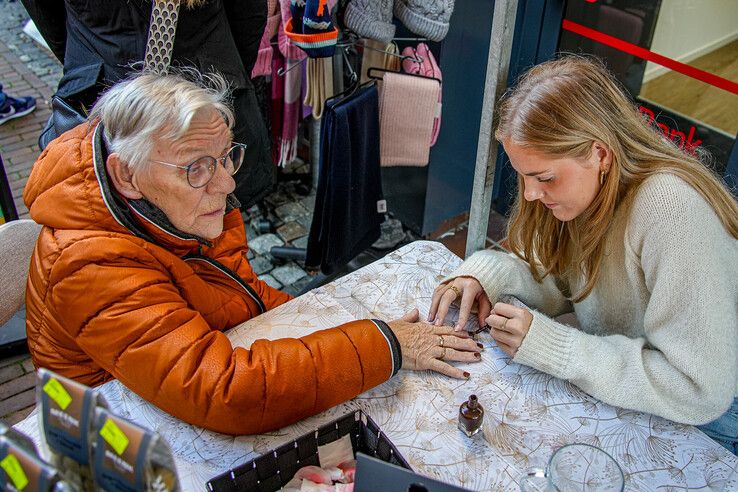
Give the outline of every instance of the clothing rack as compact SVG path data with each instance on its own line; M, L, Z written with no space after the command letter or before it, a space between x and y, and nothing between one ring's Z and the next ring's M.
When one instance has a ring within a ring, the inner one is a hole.
M345 39L336 43L336 48L342 48L342 52L351 47L360 46L364 49L386 54L387 55L399 58L402 60L409 60L415 63L421 63L425 60L420 56L413 57L375 48L368 46L364 43L364 39L357 34L350 30L345 29L340 32ZM278 76L283 76L290 71L305 63L308 58L306 57L293 64L286 69L280 68L277 72ZM427 42L428 38L396 37L391 40L394 41ZM274 41L270 43L273 46L278 46L278 42Z

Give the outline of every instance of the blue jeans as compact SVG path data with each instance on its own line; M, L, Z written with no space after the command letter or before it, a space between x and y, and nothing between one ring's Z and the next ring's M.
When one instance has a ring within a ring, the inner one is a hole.
M697 427L711 438L734 454L738 455L738 398L735 398L730 408L720 417L714 421Z

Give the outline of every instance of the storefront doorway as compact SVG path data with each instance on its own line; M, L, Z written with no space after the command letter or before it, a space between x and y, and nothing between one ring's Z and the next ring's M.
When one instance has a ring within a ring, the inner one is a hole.
M543 61L560 52L591 54L601 58L635 99L644 117L655 124L665 135L691 154L705 149L711 155L706 163L728 182L735 191L738 184L738 150L735 143L738 130L738 22L738 1L725 0L547 0L542 8L533 5L541 3L528 0L520 3L516 31L516 44L511 62L511 74L515 76L531 65ZM511 199L509 189L515 182L504 159L498 160L497 209L506 211Z
M691 154L701 147L712 154L714 169L723 176L738 130L738 22L738 2L730 0L570 0L566 6L558 47L559 51L591 53L601 57L640 105L641 114L660 128L666 136Z

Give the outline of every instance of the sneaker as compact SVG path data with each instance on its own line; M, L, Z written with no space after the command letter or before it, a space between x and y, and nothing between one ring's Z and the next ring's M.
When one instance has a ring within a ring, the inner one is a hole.
M34 97L23 97L17 98L9 96L2 92L0 87L0 125L12 119L21 117L30 113L36 109L36 102Z

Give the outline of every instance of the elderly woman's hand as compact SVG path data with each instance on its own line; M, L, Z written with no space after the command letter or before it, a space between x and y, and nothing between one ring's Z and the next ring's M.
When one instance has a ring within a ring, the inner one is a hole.
M428 319L429 323L435 321L436 326L442 325L448 312L449 306L461 295L459 315L458 321L454 327L455 331L462 331L473 308L476 304L478 320L480 327L484 326L486 318L491 314L491 302L478 280L472 277L457 277L448 283L439 285L434 293Z
M400 343L402 351L402 369L423 370L429 369L456 378L468 378L470 374L443 361L477 362L481 360L480 352L483 346L470 338L466 332L455 332L451 327L436 326L423 322L419 322L419 311L415 309L400 319L388 323Z
M488 317L486 321L490 328L491 335L496 341L499 347L510 357L514 357L522 342L529 331L531 325L533 320L533 315L529 310L509 304L497 302L494 306L493 314Z

